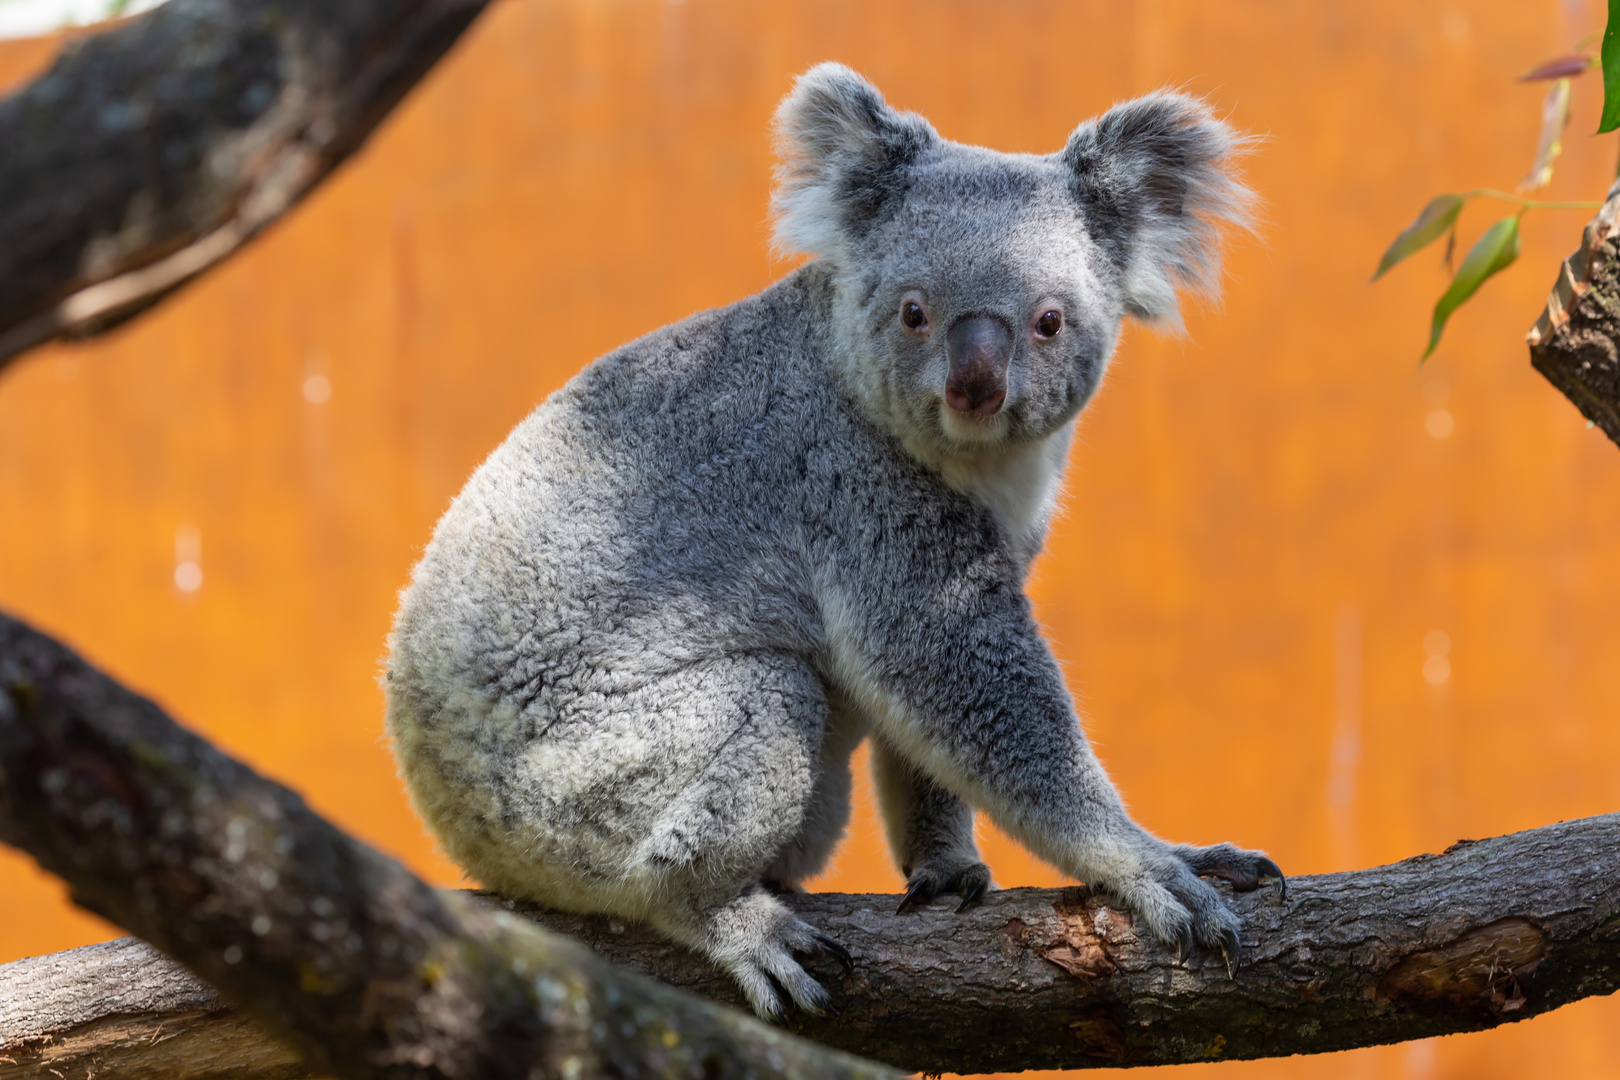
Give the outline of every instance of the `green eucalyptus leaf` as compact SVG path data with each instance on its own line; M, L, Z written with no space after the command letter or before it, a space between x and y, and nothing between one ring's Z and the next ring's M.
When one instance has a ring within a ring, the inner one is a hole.
M1600 58L1604 87L1604 101L1598 133L1602 133L1614 130L1620 126L1620 0L1609 0L1607 21L1601 44Z
M1447 321L1453 312L1474 294L1483 282L1513 263L1520 252L1519 217L1515 215L1498 221L1474 244L1465 257L1450 286L1435 306L1428 348L1423 355L1424 360L1435 350Z
M1383 256L1372 279L1375 281L1396 264L1436 240L1453 227L1466 200L1462 195L1448 193L1436 197L1427 204L1414 222L1400 233Z

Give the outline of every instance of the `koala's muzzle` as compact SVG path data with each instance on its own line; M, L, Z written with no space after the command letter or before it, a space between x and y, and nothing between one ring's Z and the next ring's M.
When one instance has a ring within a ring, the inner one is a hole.
M950 408L958 412L990 416L999 411L1006 399L1007 375L1012 349L1012 333L1000 320L986 316L969 316L957 321L947 333L947 352L949 367L945 397Z

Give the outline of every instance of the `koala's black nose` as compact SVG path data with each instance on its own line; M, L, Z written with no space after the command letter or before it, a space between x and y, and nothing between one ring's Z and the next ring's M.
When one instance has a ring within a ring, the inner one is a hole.
M1007 372L1012 348L1012 333L1002 321L988 316L969 316L957 321L947 333L947 352L950 368L946 386L946 402L954 411L989 416L995 414L1006 401Z

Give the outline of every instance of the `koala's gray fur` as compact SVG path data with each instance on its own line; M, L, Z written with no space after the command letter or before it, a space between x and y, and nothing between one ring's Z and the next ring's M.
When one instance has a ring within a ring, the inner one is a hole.
M850 753L868 735L890 840L915 902L953 891L973 902L990 882L972 836L973 806L1058 868L1117 896L1165 943L1235 952L1238 921L1199 874L1225 877L1244 889L1278 874L1268 858L1232 847L1171 847L1134 824L1092 752L1021 587L1054 505L1076 416L1097 387L1125 314L1174 322L1177 286L1213 290L1219 269L1214 219L1242 219L1248 194L1226 170L1240 140L1195 98L1150 94L1081 126L1055 156L1008 155L945 141L919 116L898 113L848 68L826 63L805 74L779 109L778 242L820 256L756 296L661 329L598 360L530 414L476 472L439 524L396 615L387 685L389 734L416 805L451 856L491 889L555 906L646 921L729 969L761 1015L781 1008L773 979L801 1008L821 1010L827 994L794 960L795 951L838 948L779 904L767 885L791 887L823 866L849 817Z

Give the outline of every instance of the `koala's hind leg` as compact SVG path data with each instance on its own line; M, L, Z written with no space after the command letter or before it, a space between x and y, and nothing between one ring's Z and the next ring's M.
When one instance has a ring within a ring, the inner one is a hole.
M799 1007L818 1014L827 1011L828 992L794 960L794 953L829 952L847 964L849 955L761 888L761 878L783 847L799 834L817 783L827 711L825 695L813 671L797 659L757 654L703 666L662 688L680 701L672 702L673 736L684 736L692 745L670 745L672 755L694 761L638 846L629 875L659 899L648 910L649 921L669 935L708 956L737 980L755 1011L767 1018L780 1013L779 985ZM706 728L708 735L696 738L693 728Z
M824 868L843 834L850 818L852 781L850 758L870 727L867 718L834 688L828 688L829 711L821 746L819 768L814 787L806 804L802 822L796 834L781 849L763 876L767 891L782 892L796 890L805 879L814 876Z
M989 868L981 861L973 833L973 808L919 771L879 735L872 736L872 761L874 778L891 848L907 881L907 890L898 908L898 913L943 894L961 895L960 912L978 903L991 885Z

